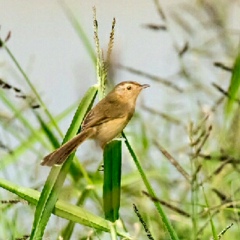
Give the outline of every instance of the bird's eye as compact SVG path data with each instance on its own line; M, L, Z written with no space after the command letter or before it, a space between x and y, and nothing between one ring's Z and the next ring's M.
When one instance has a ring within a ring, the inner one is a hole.
M127 90L131 90L131 86L129 86L128 85Z

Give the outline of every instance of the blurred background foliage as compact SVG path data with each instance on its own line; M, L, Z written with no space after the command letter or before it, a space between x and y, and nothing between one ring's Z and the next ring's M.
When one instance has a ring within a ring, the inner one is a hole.
M175 1L172 5L154 0L149 13L156 15L153 21L139 22L136 26L145 36L144 42L127 32L125 34L136 47L135 58L140 58L143 50L150 59L141 59L138 67L136 60L124 62L117 56L119 49L117 43L120 34L116 34L112 61L109 68L109 81L111 87L117 78L120 82L123 75L143 83L148 83L152 86L140 97L135 116L127 127L125 133L131 143L158 198L152 198L147 193L127 148L123 145L123 157L120 217L119 225L123 225L125 230L135 239L147 239L147 235L133 207L134 203L154 239L170 239L153 205L153 201L160 201L173 225L179 239L210 239L227 229L221 239L237 239L240 233L238 208L239 200L239 136L240 132L239 115L240 98L239 93L240 71L239 38L239 19L240 5L238 1L215 0ZM54 95L59 89L49 81L44 81L39 84L29 77L30 84L25 81L20 69L14 63L15 54L12 59L10 53L1 46L0 53L9 57L0 67L1 78L0 98L1 102L0 121L1 125L0 138L0 176L22 186L26 186L37 190L41 190L50 169L38 165L43 157L53 149L38 118L40 117L53 131L60 143L81 96L75 101L69 102L68 94ZM82 165L91 179L91 184L81 175L69 175L61 191L60 198L76 205L79 196L93 186L97 193L88 192L80 204L81 206L97 215L103 216L101 201L103 173L98 169L102 162L102 152L91 142L81 146L77 154ZM0 239L18 239L30 234L35 208L21 200L17 203L8 201L17 199L17 197L0 188L1 210L0 227ZM109 234L96 231L95 229L76 224L70 239L111 239ZM50 239L55 239L62 234L68 221L52 215L44 236ZM158 46L146 41L148 39L157 39L156 43L169 49L169 56L158 54L159 61L165 64L162 73L158 74L154 65L156 61L151 61L151 55ZM79 44L82 44L85 26L78 17L76 11L71 10L74 15L69 15L64 4L65 13L73 28L80 37ZM64 101L68 107L59 111L49 103L53 97L55 101ZM84 81L80 80L73 86L79 89L78 84L87 89L98 80ZM95 46L91 35L87 35L83 46ZM1 33L2 45L4 41L10 44L13 36ZM85 58L92 59L91 52L87 51ZM52 34L48 34L41 41L48 41ZM116 21L116 32L121 22L121 18ZM43 93L51 89L52 93L46 97ZM103 14L96 4L99 17ZM108 41L105 34L105 39L100 37L100 42ZM92 16L92 8L85 15ZM78 72L83 68L78 62ZM55 125L49 116L54 116ZM99 20L99 29L101 32L101 20ZM123 45L120 51L127 51ZM94 65L91 72L95 72ZM61 73L61 67L57 71Z

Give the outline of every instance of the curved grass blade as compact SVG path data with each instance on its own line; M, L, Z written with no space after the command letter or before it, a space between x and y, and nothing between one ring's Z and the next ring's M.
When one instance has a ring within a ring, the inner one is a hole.
M34 128L24 115L20 112L22 111L20 110L9 100L4 92L0 89L0 97L2 101L7 107L8 109L14 113L15 117L16 118L20 121L22 125L26 127L30 132L32 134L36 137L39 142L40 142L45 146L47 146L46 142L42 139Z
M124 133L122 131L122 135L125 140L126 145L132 157L137 168L142 179L149 194L153 196L154 197L156 197L156 195L150 183L147 178L146 174L145 174L137 157L131 146L126 137ZM179 239L169 220L166 215L162 208L160 203L158 202L154 202L154 204L158 212L161 217L163 222L165 225L172 240L179 240Z
M63 229L60 236L65 240L70 240L75 226L75 222L74 221L70 221L67 225L64 230ZM76 206L81 206L84 202L89 194L90 193L91 189L87 188L83 190L81 195L78 200L76 204Z
M37 239L41 239L43 236L44 230L46 226L58 197L62 186L71 165L71 161L74 156L73 152L68 158L64 164L60 166L54 166L51 170L47 180L41 193L39 201L36 208L34 220L31 234L30 239L32 240ZM85 95L82 100L73 118L73 120L64 138L63 143L64 143L73 137L77 133L83 119L88 109L92 105L97 93L97 86L95 85L90 88Z
M89 183L89 179L87 175L85 170L84 169L78 161L73 161L70 167L69 172L72 178L76 181L82 176L84 175L85 178ZM59 144L58 140L51 129L50 128L38 114L36 114L36 115L45 134L48 138L54 148L58 148L60 144Z
M39 137L40 135L40 139L43 135L43 131L40 127L38 130L35 130L36 132L31 133L25 140L21 141L21 144L12 150L12 153L14 154L6 154L6 155L1 157L1 159L0 164L2 170L3 167L7 167L9 164L13 163L22 155L28 150L32 149L34 144L37 142L39 142ZM77 107L76 103L75 103L64 111L64 112L60 114L56 117L55 118L57 122L61 120ZM51 129L53 126L52 122L49 122L48 125Z
M43 130L43 131L48 138L51 142L54 147L57 148L60 146L59 142L57 138L54 134L53 131L51 131L50 127L46 124L39 114L35 113L37 114L35 114Z
M64 201L58 200L53 210L53 214L57 215L58 216L69 220L95 229L98 230L106 232L110 232L110 223L106 220L98 216L93 214L82 208L81 207L70 204ZM30 188L22 187L4 179L0 179L0 187L9 191L17 195L23 199L36 206L38 202L40 197L40 192L37 191ZM116 231L119 236L126 237L126 239L130 239L127 233L124 233L120 231Z
M59 127L58 126L55 120L50 113L47 107L43 101L40 95L34 86L25 72L22 68L21 66L13 54L10 50L6 45L4 41L0 38L0 42L2 42L2 46L6 51L16 66L19 71L20 72L27 83L41 105L47 115L54 125L56 129L59 133L61 136L62 134Z

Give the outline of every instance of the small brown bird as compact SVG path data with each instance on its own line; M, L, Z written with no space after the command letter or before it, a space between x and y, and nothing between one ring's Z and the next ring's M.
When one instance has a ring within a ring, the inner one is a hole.
M115 88L93 108L86 116L82 124L82 128L80 133L57 149L45 157L41 163L41 165L53 166L55 164L59 165L63 163L70 154L84 141L89 138L95 139L98 143L103 149L107 143L120 134L132 117L134 113L137 98L142 89L149 87L148 83L142 85L136 82L130 81L126 81L120 83L114 87Z

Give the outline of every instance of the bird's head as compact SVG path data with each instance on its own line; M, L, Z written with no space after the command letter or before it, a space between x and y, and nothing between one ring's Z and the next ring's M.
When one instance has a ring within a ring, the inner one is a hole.
M137 98L140 92L144 89L150 86L151 85L146 84L142 84L142 85L136 82L132 81L124 81L115 86L115 87L113 90L114 93L120 98L124 101L135 104Z

